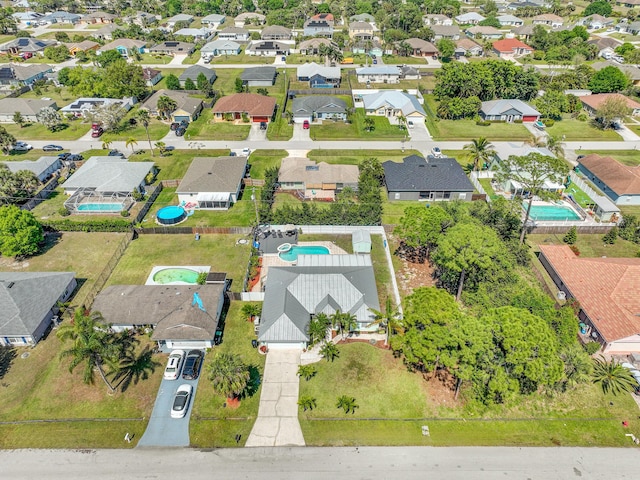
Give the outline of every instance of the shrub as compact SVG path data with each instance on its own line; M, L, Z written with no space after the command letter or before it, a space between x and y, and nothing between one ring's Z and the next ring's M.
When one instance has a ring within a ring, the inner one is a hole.
M555 124L555 120L551 119L544 119L543 122L546 127L551 127Z
M490 126L492 122L483 120L478 120L474 123L479 126Z
M582 122L586 122L589 118L588 114L584 112L582 112L577 115L577 120Z
M518 124L522 124L523 122L523 120L521 119L517 119L513 121L513 123Z
M124 209L120 212L120 215L123 217L128 217L130 214L128 210Z
M567 233L564 237L563 239L564 243L566 243L569 245L574 245L577 239L577 230L575 226L573 226Z
M612 245L616 242L618 235L618 229L617 227L613 227L608 233L603 236L603 242L606 244Z
M598 352L601 348L601 344L592 340L584 345L584 348L588 355L592 355Z
M57 231L73 231L96 232L125 232L131 230L131 221L120 218L108 218L96 220L76 221L66 218L59 220L48 220L42 221L42 226L48 230Z
M58 214L64 217L69 216L70 214L66 207L60 207L62 208L58 209Z

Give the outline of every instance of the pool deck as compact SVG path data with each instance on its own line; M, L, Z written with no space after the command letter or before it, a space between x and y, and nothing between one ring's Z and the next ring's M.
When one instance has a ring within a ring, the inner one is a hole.
M262 254L262 266L260 274L260 279L252 289L251 292L258 292L262 291L262 285L264 280L268 274L269 267L274 266L286 267L287 266L292 266L295 264L281 259L278 254ZM323 246L327 248L331 254L347 254L348 252L337 246L333 242L327 241L315 241L313 242L297 242L297 246Z

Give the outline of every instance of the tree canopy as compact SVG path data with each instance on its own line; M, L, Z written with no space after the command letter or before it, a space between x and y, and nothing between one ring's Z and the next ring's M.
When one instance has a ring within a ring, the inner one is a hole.
M39 250L44 238L42 227L31 212L27 210L23 210L13 204L0 207L0 254L4 256L11 256L16 257L36 254Z
M608 66L596 72L590 79L589 86L593 93L603 93L618 92L624 90L627 86L629 81L624 72L623 72L618 68L614 66Z
M104 67L87 68L83 67L63 68L60 72L59 81L70 89L73 94L79 96L106 98L118 98L131 97L142 98L147 91L147 87L143 75L141 66L127 63L123 58L107 63Z

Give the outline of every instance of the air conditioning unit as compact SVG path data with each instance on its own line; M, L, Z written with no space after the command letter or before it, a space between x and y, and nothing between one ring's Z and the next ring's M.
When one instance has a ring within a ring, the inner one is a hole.
M558 290L557 295L558 300L566 300L566 293L563 291L559 291Z

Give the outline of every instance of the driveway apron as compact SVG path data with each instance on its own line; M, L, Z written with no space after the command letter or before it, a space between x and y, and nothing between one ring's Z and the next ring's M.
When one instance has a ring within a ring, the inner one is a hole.
M300 363L301 349L270 349L267 355L258 415L255 423L246 443L246 447L283 446L304 446L305 444L298 418L298 407L299 379L297 375L297 370Z

